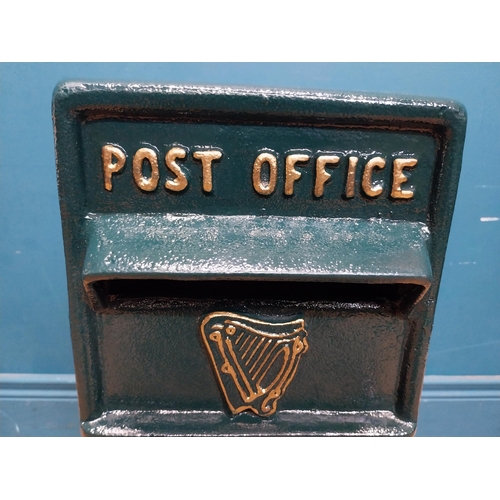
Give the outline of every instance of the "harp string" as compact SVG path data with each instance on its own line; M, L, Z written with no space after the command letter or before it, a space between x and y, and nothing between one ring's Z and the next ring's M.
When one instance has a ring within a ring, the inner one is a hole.
M267 362L269 358L272 354L274 350L278 347L279 344L277 342L273 344L271 349L258 368L255 372L252 377L252 381L254 381L257 377L261 370L265 367Z
M253 351L250 356L245 363L245 366L248 366L249 363L255 354L261 346L265 339L263 337L259 342L255 349Z
M269 346L270 346L272 342L273 341L269 340L267 342L261 350L259 355L256 360L252 366L249 371L249 374L253 374L252 373L255 368L257 364L264 354Z
M258 337L255 337L249 344L247 348L243 354L241 359L244 360L247 354L255 342L257 341Z
M245 346L248 341L251 337L251 335L249 334L247 334L242 344L239 349L240 353L241 351Z

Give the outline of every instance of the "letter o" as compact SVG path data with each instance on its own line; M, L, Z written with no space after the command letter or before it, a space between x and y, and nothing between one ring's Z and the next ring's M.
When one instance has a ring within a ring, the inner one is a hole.
M256 192L262 195L270 195L275 191L277 182L277 159L272 153L261 153L256 159L253 166L252 181L253 179L253 186ZM270 172L269 175L269 181L267 184L262 181L261 173L262 167L264 163L268 163Z
M153 149L147 148L140 148L135 154L133 160L133 176L136 183L139 188L144 191L154 191L157 187L159 179L159 173L157 153ZM143 162L144 158L148 160L151 166L152 173L150 178L143 176Z

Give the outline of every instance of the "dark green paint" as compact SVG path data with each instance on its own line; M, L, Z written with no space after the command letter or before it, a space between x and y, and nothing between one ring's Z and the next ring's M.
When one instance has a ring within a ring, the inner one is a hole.
M420 393L435 304L458 181L466 122L464 109L455 103L404 97L220 88L68 83L58 86L53 99L60 197L66 254L73 343L83 431L88 435L183 434L311 434L410 435L415 432ZM259 318L305 318L310 349L302 358L298 371L271 418L228 414L199 333L199 319L213 310L231 311ZM159 151L160 183L155 192L143 193L134 185L131 156L147 142ZM260 196L252 189L252 163L263 147L275 152L278 158L278 185L272 196ZM171 194L162 185L171 178L162 161L169 148L180 144L188 150L187 159L178 161L190 182L185 192ZM392 200L390 194L393 158L417 157L417 168L405 172L416 193L412 200ZM104 191L100 153L104 143L119 144L128 155L123 172L113 176L113 192ZM321 199L313 197L315 158L319 151L342 156ZM385 169L373 175L385 185L383 195L371 200L360 192L362 167L374 155L387 160ZM204 146L219 147L224 155L213 167L213 193L207 194L201 190L201 165L191 155ZM300 151L313 157L307 164L297 166L303 177L295 183L294 196L283 195L285 155ZM347 200L343 195L349 154L360 157L355 197Z

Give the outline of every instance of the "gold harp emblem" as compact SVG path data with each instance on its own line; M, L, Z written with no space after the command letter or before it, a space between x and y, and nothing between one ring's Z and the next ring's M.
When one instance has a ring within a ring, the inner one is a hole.
M307 336L303 319L282 323L261 321L228 312L214 312L205 317L200 326L202 337L209 353L221 388L232 413L236 414L249 410L260 416L269 416L275 412L278 399L282 396L295 375L300 358L308 349Z

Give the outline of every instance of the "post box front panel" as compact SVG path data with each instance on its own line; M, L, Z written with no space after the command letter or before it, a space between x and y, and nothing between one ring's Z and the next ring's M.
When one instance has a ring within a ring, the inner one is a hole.
M220 394L199 333L199 319L206 314L207 308L193 307L188 311L180 309L172 313L138 314L102 315L102 332L99 347L102 358L103 404L106 410L127 409L134 405L141 409L222 410ZM303 317L307 326L309 349L300 361L297 373L280 403L280 409L358 410L367 409L381 409L394 411L395 400L405 332L405 322L388 314L356 311L354 320L352 311L346 310L324 312L294 307L258 308L258 317L284 318ZM243 311L251 316L254 311ZM235 311L242 311L237 305Z
M457 183L465 121L463 110L451 103L411 99L218 89L86 84L64 84L56 91L54 109L61 203L66 250L74 352L83 432L90 435L237 434L409 435L414 434L426 353Z

